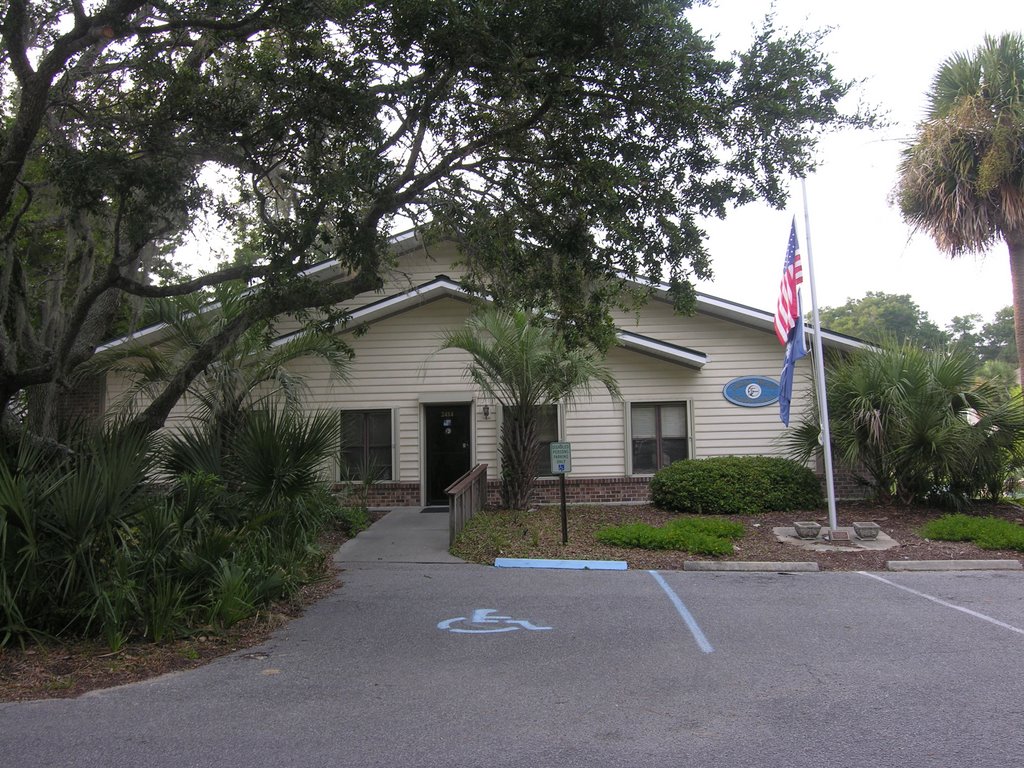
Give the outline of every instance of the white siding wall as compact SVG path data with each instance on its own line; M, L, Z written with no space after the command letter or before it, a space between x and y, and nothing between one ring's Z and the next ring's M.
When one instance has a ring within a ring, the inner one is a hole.
M624 435L624 413L621 402L613 401L602 385L596 383L591 390L591 397L580 397L576 403L565 410L564 424L565 432L562 438L572 445L572 475L578 477L622 476L625 472Z
M448 242L426 247L419 245L402 254L398 264L385 274L385 284L380 292L366 292L353 298L346 306L351 310L379 301L387 297L402 293L432 280L439 275L457 277L460 271L453 265L459 256L454 245ZM300 323L290 317L280 317L277 322L276 330L281 335L294 332L300 328Z
M628 466L627 408L630 402L686 401L691 411L694 456L778 453L782 428L777 405L749 409L729 403L722 395L723 386L734 377L754 375L778 378L784 352L769 330L755 329L706 316L680 317L663 301L651 300L641 313L621 313L615 318L620 328L705 353L711 358L701 371L621 348L612 349L607 360L621 388L623 401L614 401L599 383L574 406L563 410L564 439L572 443L574 477L623 476ZM422 402L473 402L472 462L487 462L492 477L498 477L497 437L498 405L482 397L463 374L469 357L458 351L438 352L442 329L460 326L472 312L470 303L443 298L371 324L364 336L345 335L356 353L348 382L333 381L325 364L313 358L296 361L292 368L306 376L310 409L391 408L394 415L393 429L397 438L395 479L406 482L422 482ZM350 304L354 308L427 282L442 274L457 278L455 247L444 244L429 249L416 248L402 255L400 268L393 272L383 293L365 294ZM806 406L810 366L809 357L798 363L792 414L795 422ZM108 380L108 403L125 391L125 383L113 376ZM167 426L181 424L188 404L177 405ZM294 324L281 322L278 329L283 333ZM489 418L483 418L482 405L489 404Z
M108 415L121 413L123 408L126 407L124 399L130 387L130 382L123 374L111 373L106 376L106 394L105 401ZM165 429L170 430L178 429L189 421L188 415L193 409L194 403L187 395L173 407L165 423ZM141 396L136 398L135 403L136 410L140 410L149 403L149 398Z
M418 246L402 254L399 264L391 270L385 281L384 296L405 291L429 281L440 275L451 277L458 277L462 270L454 265L458 258L458 253L453 243L445 242L426 247ZM353 304L358 306L365 302L356 300Z
M647 305L639 321L635 315L617 317L620 328L707 353L711 359L700 371L689 373L685 368L675 367L676 373L649 378L637 368L635 372L623 372L630 380L630 391L623 390L626 399L660 400L671 392L675 382L683 386L684 399L693 400L695 456L702 457L737 454L770 454L780 452L779 440L784 431L777 404L755 408L733 405L721 395L727 381L740 376L764 376L777 379L781 370L784 352L771 331L759 330L705 316L683 317L675 315L670 305L654 299ZM798 362L794 385L791 423L798 420L806 406L811 374L809 355Z
M333 381L325 364L313 357L298 361L291 367L305 376L309 392L310 408L345 409L392 408L398 443L396 480L414 482L421 481L422 402L454 402L473 403L474 433L471 459L474 463L485 462L496 472L496 406L481 395L463 374L469 359L465 353L455 350L438 351L442 329L461 326L472 312L469 304L451 299L441 299L373 324L363 336L347 339L356 352L348 382ZM489 405L489 417L482 416L482 405Z

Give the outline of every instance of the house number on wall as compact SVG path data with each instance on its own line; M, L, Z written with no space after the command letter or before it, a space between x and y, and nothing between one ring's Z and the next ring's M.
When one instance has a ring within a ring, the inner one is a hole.
M454 411L441 411L440 413L442 420L442 427L446 435L452 435L452 428L454 417Z

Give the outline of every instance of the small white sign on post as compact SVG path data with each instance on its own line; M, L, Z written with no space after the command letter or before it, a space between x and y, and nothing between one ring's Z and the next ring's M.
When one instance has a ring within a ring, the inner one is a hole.
M567 442L554 442L550 444L550 451L551 471L553 475L563 475L571 472L571 444Z
M562 541L564 546L568 541L568 532L566 502L566 474L571 472L571 444L567 442L552 442L550 446L551 472L559 477L561 507Z

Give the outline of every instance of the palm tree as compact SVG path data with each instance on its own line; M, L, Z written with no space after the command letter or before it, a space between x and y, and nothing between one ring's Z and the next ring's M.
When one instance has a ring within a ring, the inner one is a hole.
M471 359L465 373L485 393L504 405L505 413L500 440L502 467L502 500L507 509L524 509L528 506L540 449L537 432L539 408L558 403L571 404L579 393L588 394L592 379L601 382L613 397L619 398L619 390L612 374L603 364L601 352L589 345L568 349L562 336L527 312L519 311L511 313L488 306L471 316L464 327L445 334L441 349L460 349L470 353Z
M191 402L190 416L202 422L218 426L227 440L244 411L263 410L279 404L288 412L301 411L304 379L286 366L296 358L311 356L326 361L333 375L341 379L346 377L352 351L337 335L321 330L304 330L278 340L270 323L262 323L250 328L199 376L195 378L186 395ZM147 308L147 318L152 324L163 323L171 330L168 338L159 344L141 343L126 344L96 356L92 364L94 370L117 372L126 376L133 382L114 408L130 414L153 397L202 343L220 327L230 322L242 309L247 298L244 285L225 284L217 287L213 297L217 308L209 312L209 296L190 295L155 303Z
M943 62L930 88L927 118L919 124L916 139L904 152L896 194L904 219L931 234L939 248L953 256L985 250L1001 238L1009 248L1013 292L1014 324L1021 373L1024 377L1024 35L1008 32L998 37L989 36L973 54L958 53Z
M833 452L844 465L864 473L881 499L894 498L906 505L943 491L948 501L967 500L986 490L997 495L1001 478L1010 466L1019 464L1021 440L1024 435L1024 401L1007 398L1000 384L978 377L980 363L970 349L956 346L945 351L925 350L909 340L833 357L826 376ZM791 458L804 462L820 450L817 409L808 409L806 419L786 435L785 443Z

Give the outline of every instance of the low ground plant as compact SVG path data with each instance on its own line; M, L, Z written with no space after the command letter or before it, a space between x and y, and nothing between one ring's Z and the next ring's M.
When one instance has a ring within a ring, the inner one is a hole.
M596 539L602 543L620 547L632 547L648 549L674 550L698 554L717 556L733 554L732 541L744 536L744 525L719 519L688 517L671 521L660 527L655 527L645 523L634 523L604 527L596 532Z
M319 482L317 472L338 442L330 418L256 415L250 424L241 418L232 443L217 442L217 432L195 429L159 443L149 436L113 431L81 440L70 454L48 458L27 443L0 462L0 645L29 638L102 637L113 651L140 637L160 643L195 631L221 631L273 601L290 597L321 573L326 555L316 541L328 527L352 535L368 525L367 510L341 506ZM158 453L163 456L159 486L151 483Z
M496 556L507 553L514 543L536 542L535 525L538 517L518 510L484 511L470 519L458 536L452 551L457 556L475 562L486 562Z
M970 541L983 549L1024 551L1024 527L1008 520L989 516L983 517L960 514L950 514L928 523L921 528L921 535L930 539L946 541Z
M368 528L371 523L371 519L368 510L366 506L356 506L344 505L338 507L334 515L335 523L341 531L347 536L351 537Z

